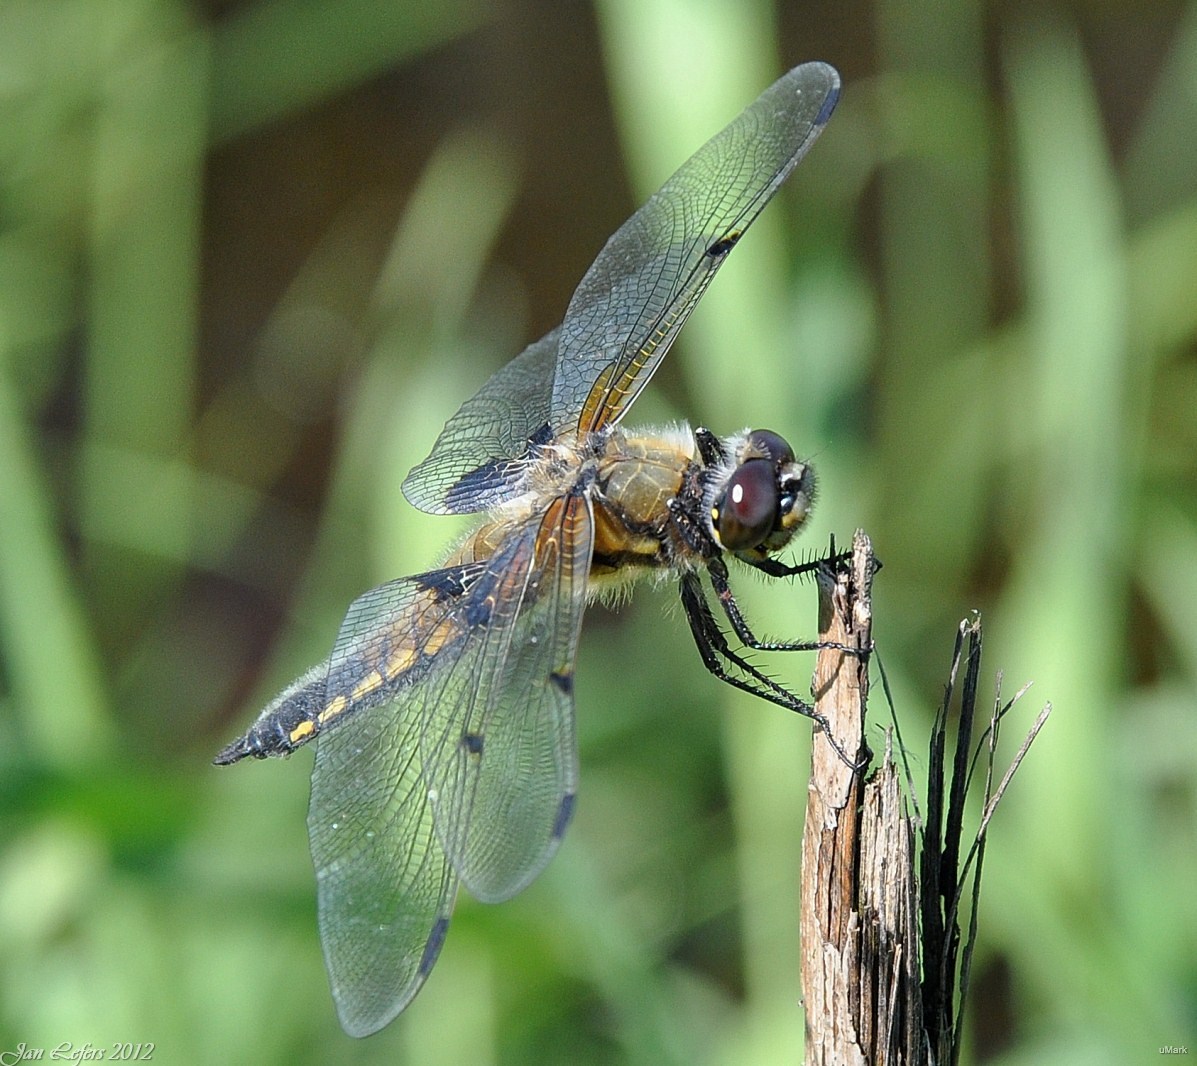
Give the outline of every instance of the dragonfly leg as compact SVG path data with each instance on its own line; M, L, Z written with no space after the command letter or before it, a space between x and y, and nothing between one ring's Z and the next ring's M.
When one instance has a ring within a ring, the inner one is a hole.
M812 706L760 671L730 647L704 595L697 573L689 572L682 577L680 585L683 605L702 661L712 675L736 688L812 719L821 729L838 757L849 767L856 769L860 764L849 756L834 736L825 717ZM813 644L811 648L827 645Z

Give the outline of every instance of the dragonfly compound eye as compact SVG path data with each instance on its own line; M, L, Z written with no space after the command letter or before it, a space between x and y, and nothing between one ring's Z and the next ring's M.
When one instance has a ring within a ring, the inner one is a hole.
M757 429L748 434L745 458L766 458L772 460L776 469L795 462L795 455L789 443L777 433L769 430Z
M777 519L779 501L775 465L770 459L752 459L743 463L733 472L716 501L711 516L721 545L728 551L743 551L759 546L773 530Z

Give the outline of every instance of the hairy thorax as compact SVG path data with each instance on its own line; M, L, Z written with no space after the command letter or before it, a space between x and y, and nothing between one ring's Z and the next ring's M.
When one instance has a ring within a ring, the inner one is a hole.
M545 448L528 477L529 491L501 506L451 554L445 565L489 559L510 529L543 510L544 501L581 490L591 498L594 540L590 576L591 594L604 596L653 571L680 564L691 566L690 551L675 529L669 501L696 490L699 465L692 431L683 424L628 433L618 427L580 439L560 438Z

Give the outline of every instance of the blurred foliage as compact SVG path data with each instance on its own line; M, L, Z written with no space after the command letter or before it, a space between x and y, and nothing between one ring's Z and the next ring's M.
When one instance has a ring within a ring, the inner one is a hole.
M748 423L778 428L818 463L823 493L811 547L865 526L886 565L877 585L876 632L908 740L921 736L960 617L976 607L987 616L989 663L1056 709L992 828L973 1006L974 1061L1136 1063L1197 1036L1197 166L1197 6L1184 2L919 5L906 0L770 6L765 0L409 3L405 0L277 0L199 5L176 0L1 0L0 47L0 1049L154 1042L156 1062L773 1063L798 1059L797 875L808 724L725 690L702 672L668 587L588 618L577 687L583 778L579 816L560 854L534 887L501 908L462 903L434 978L404 1018L370 1041L352 1042L337 1027L320 960L303 814L309 757L217 772L208 760L280 685L326 653L345 605L366 586L429 566L456 529L409 509L396 486L461 400L522 343L552 325L603 238L679 163L789 65L821 57L845 73L845 97L823 139L721 274L631 422L685 417L723 432ZM814 591L746 583L744 599L766 633L811 634ZM812 663L797 656L775 669L801 691Z

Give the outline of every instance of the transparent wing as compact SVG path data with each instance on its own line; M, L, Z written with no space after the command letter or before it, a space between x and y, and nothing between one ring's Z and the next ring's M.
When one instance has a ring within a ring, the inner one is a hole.
M791 70L694 156L608 241L574 293L562 326L531 346L493 376L447 423L427 459L412 470L402 487L410 503L430 513L471 513L485 510L523 491L524 461L534 447L570 430L585 432L618 421L651 376L719 266L824 127L839 95L839 74L823 63L810 63Z
M491 618L481 639L472 641L456 668L426 687L423 760L438 836L457 874L475 897L491 903L511 897L534 879L555 852L573 811L577 782L577 762L573 707L573 674L592 546L590 502L583 494L557 498L531 536L522 537L494 589Z
M574 293L561 328L558 360L550 403L553 427L588 432L618 421L655 371L680 328L729 252L821 132L838 98L840 80L835 70L823 63L809 63L791 70L686 162L608 241Z
M394 673L387 686L359 699L318 737L307 825L317 878L319 925L333 995L342 1024L351 1035L363 1036L381 1029L411 1001L432 968L445 935L458 884L435 834L419 759L422 707L418 682L450 668L469 640L463 605L437 591L453 582L464 588L465 568L397 580L368 592L350 605L328 666L328 693L361 690L374 678ZM431 647L435 635L441 646L433 655L415 649Z
M353 1036L364 1036L383 1028L410 1002L425 980L437 958L453 908L458 882L435 836L418 758L418 721L398 707L383 707L356 716L318 739L308 829L317 877L319 926L332 992L343 1027Z
M461 563L375 588L351 604L329 661L327 691L349 694L343 712L328 720L317 742L308 824L317 879L320 932L335 1002L345 1031L361 1037L382 1028L410 1002L432 969L447 931L460 875L481 898L506 898L531 881L555 851L572 809L577 775L572 706L572 673L591 551L589 503L584 497L567 497L507 535L491 559Z
M411 471L401 488L412 505L431 513L472 513L485 510L523 491L524 461L535 447L574 429L584 433L617 421L648 381L679 330L728 253L821 132L839 96L839 74L823 63L808 63L789 72L690 159L609 240L576 289L562 326L526 349L497 373L449 420L426 459Z
M410 472L401 487L405 497L417 508L433 514L474 513L488 509L522 490L523 461L531 448L550 439L549 410L559 330L554 330L494 374L473 397L465 402L440 433L428 457Z

